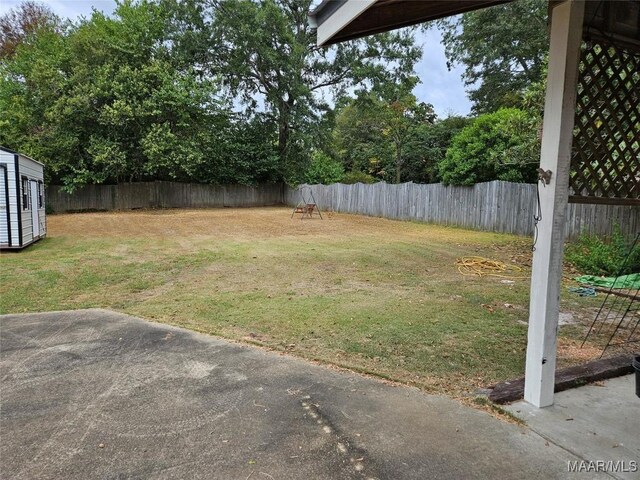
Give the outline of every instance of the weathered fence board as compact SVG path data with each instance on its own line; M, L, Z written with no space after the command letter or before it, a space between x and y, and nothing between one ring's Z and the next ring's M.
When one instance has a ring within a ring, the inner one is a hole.
M72 211L95 210L121 210L141 208L193 208L216 207L251 207L283 204L283 184L273 184L256 186L191 184L175 182L156 181L114 185L91 185L78 189L72 194L65 193L59 186L47 186L46 201L51 210L59 213Z
M309 186L321 209L395 219L412 220L520 235L532 235L534 228L533 216L536 210L536 185L495 181L477 184L472 187L446 186L439 184L394 184L378 183L369 185L361 184L348 185L340 184ZM618 224L624 234L633 235L640 230L640 207L625 205L618 206L597 204L568 204L566 225L568 238L572 238L583 232L602 235L611 233L614 224ZM299 190L285 186L284 201L289 205L295 205L300 199Z

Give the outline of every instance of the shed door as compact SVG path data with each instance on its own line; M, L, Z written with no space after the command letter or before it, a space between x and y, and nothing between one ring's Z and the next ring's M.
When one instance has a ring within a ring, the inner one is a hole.
M34 240L40 236L39 213L39 204L38 185L36 181L30 181L31 205L31 211L33 234L33 238Z
M8 246L9 242L9 219L8 215L9 209L7 191L7 168L0 168L0 244Z

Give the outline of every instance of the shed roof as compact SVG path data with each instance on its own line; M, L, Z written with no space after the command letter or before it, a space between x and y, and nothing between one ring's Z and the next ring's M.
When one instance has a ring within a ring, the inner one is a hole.
M11 154L18 155L34 162L43 166L44 167L45 166L43 163L36 160L26 155L10 149L2 146L0 144L0 150Z
M0 145L0 150L1 150L7 153L13 154L17 154L18 152L15 151L7 148Z

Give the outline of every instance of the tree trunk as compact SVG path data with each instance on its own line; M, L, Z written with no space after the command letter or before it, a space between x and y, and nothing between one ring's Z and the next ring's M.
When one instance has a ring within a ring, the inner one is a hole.
M282 164L284 164L285 157L287 146L289 134L289 128L288 124L285 120L281 119L279 122L278 148L279 157Z
M396 143L396 166L395 179L395 183L398 184L401 182L401 177L402 155L402 150L400 145Z
M288 101L281 101L278 125L278 153L282 172L286 172L287 168L286 155L290 133L289 118L289 114L295 102L290 97Z

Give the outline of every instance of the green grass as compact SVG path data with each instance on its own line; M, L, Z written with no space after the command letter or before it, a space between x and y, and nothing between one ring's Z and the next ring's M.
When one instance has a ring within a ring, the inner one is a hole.
M239 212L240 218L218 218L223 212L202 210L187 218L181 211L155 216L122 212L122 232L104 232L105 214L50 216L49 237L21 252L2 254L0 276L0 312L8 313L102 307L231 339L252 343L417 386L432 391L460 394L523 374L527 316L528 280L518 280L512 285L504 285L498 277L462 277L454 264L457 257L476 254L506 262L529 247L527 242L516 237L411 223L343 216L309 224L290 223L287 209L270 209L254 221L250 211ZM180 235L142 234L158 222L181 223ZM194 218L225 228L222 234L189 228ZM568 336L577 338L580 328ZM259 236L261 224L267 233Z

